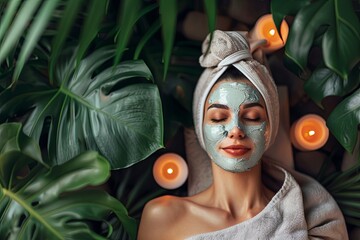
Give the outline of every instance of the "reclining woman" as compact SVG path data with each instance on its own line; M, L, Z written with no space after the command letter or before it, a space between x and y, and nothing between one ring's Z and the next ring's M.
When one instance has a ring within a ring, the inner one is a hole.
M246 38L240 32L223 32L218 30L214 32L210 49L207 53L210 36L203 42L203 54L200 58L200 64L206 68L199 80L195 91L193 108L195 128L199 142L211 159L213 181L210 187L195 195L187 197L165 196L150 201L144 209L137 239L172 239L297 239L348 239L347 232L343 217L336 203L321 185L310 178L292 170L286 170L268 159L264 160L263 154L275 139L279 122L279 106L276 86L265 66L253 59Z

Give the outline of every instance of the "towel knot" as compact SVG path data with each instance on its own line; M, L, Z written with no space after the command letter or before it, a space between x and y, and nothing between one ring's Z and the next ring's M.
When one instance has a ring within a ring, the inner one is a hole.
M202 46L202 54L199 60L201 67L222 67L227 66L233 64L242 60L249 60L253 58L250 52L250 48L246 38L239 32L231 31L225 32L217 30L213 32L211 45L210 42L210 33L207 37ZM208 48L210 44L210 49Z

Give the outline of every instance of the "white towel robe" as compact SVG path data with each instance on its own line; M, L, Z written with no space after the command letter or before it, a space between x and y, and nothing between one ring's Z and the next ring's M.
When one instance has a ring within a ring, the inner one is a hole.
M255 239L263 240L268 239L288 240L292 239L296 240L309 239L334 239L339 240L348 239L348 236L344 219L342 213L334 200L326 190L316 181L312 178L295 171L288 171L280 167L267 163L263 164L264 179L264 183L272 189L280 189L264 209L259 214L254 217L236 225L217 231L197 235L187 238L187 240L202 240L200 239L213 240L244 239L248 240Z

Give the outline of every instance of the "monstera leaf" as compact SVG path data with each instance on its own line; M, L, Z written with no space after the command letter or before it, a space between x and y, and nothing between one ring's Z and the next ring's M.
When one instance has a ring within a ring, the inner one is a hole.
M106 219L112 211L121 222L131 237L135 239L136 229L136 222L128 216L126 209L120 202L103 191L99 190L78 190L86 186L98 185L106 181L110 174L110 167L108 161L95 152L86 152L63 164L49 169L41 164L39 148L35 142L20 133L21 124L0 124L1 141L0 146L0 239L105 239L113 232ZM96 233L88 223L97 224L104 223L107 227L104 233Z
M296 15L290 31L286 46L285 52L287 59L303 70L307 67L307 61L310 49L313 45L315 37L323 27L325 29L322 38L322 49L325 65L344 79L347 79L350 71L360 59L360 23L352 7L352 2L348 0L341 1L337 0L317 0L302 8ZM291 7L289 11L293 10Z
M328 96L343 96L349 93L355 89L360 83L360 66L356 66L353 70L348 79L342 79L335 73L329 69L324 67L321 67L315 70L307 81L305 82L304 87L305 92L318 104L321 104L322 99Z
M150 71L142 60L125 62L113 67L107 68L103 66L114 56L114 50L107 48L103 48L96 51L76 65L76 56L69 59L62 59L55 73L57 78L52 81L59 86L52 86L37 84L18 84L15 89L7 89L0 94L0 121L25 114L29 115L26 119L24 126L24 132L39 142L42 135L47 134L49 159L51 165L63 163L87 149L97 151L109 160L112 168L121 168L129 166L145 158L162 146L162 111L160 98L156 85L145 81L152 78ZM48 132L42 131L48 127Z
M360 88L350 96L346 98L339 104L337 106L332 112L327 120L327 124L330 130L334 135L337 139L348 152L352 152L356 144L358 133L358 127L360 123Z
M274 22L278 30L280 30L281 23L284 18L288 15L294 16L301 8L307 5L312 1L308 0L289 0L285 3L281 0L272 0L271 3L271 10Z
M8 123L0 125L0 154L5 153L11 151L19 151L33 159L34 159L44 165L45 164L42 159L40 148L36 142L32 139L24 134L21 130L21 125L18 123Z

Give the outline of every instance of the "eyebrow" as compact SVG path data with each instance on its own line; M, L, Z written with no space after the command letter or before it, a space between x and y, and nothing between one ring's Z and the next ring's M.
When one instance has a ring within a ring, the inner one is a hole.
M248 103L250 104L246 104L245 103L244 108L249 108L258 106L259 107L263 108L264 110L264 106L262 104L258 103Z
M228 110L230 108L228 106L221 104L213 104L209 106L207 110L208 110L212 108L217 108L224 109Z

